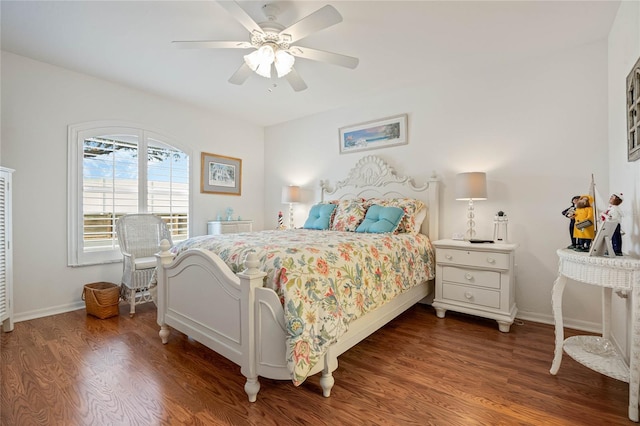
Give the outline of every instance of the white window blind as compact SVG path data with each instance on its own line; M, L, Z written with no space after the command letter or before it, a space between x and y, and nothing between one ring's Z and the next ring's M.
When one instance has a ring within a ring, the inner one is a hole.
M161 136L143 129L131 128L80 126L70 130L70 164L76 167L71 167L69 181L70 195L75 195L75 200L70 200L70 230L69 265L93 264L122 260L115 233L115 222L123 215L133 213L154 213L163 218L170 227L174 241L179 241L188 237L190 196L189 191L189 155L170 144Z

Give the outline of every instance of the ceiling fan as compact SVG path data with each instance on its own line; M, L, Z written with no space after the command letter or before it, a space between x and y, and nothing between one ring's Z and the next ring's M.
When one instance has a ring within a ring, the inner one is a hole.
M253 72L263 77L270 78L274 69L278 78L284 77L296 92L307 89L306 84L293 66L296 58L308 59L332 64L352 69L357 67L359 60L355 57L294 45L300 40L316 32L336 24L342 21L342 15L332 6L328 4L286 28L275 20L279 10L276 4L272 3L263 5L262 9L268 21L257 24L236 1L219 1L218 3L223 7L241 24L250 32L250 41L172 41L173 46L180 48L215 48L238 49L254 49L253 52L244 56L244 62L229 79L230 83L240 85L244 83Z

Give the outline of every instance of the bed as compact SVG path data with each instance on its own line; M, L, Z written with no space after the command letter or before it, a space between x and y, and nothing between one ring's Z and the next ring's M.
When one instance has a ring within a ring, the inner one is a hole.
M400 176L381 158L369 155L359 160L346 178L332 185L330 181L320 181L321 201L311 209L335 206L330 229L302 229L195 237L173 248L163 241L158 258L156 298L161 339L166 345L172 328L184 333L240 366L246 381L244 388L250 402L255 402L260 388L258 377L293 381L297 385L313 374L321 373L320 383L325 397L330 396L339 356L416 303L427 299L433 291L434 254L429 239L437 239L439 183L435 175L426 184L416 185L411 178ZM399 207L403 210L398 228L404 231L399 233L374 233L376 222L365 232L359 232L375 210L394 213ZM366 219L353 221L353 212L346 209L348 216L337 212L345 206L355 206L363 206ZM418 219L409 206L422 205ZM304 226L316 227L311 214Z

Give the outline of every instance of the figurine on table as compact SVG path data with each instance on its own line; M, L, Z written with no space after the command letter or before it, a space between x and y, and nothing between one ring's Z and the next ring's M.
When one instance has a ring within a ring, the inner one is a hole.
M613 193L609 200L609 205L606 211L601 214L601 219L603 222L610 221L614 221L618 222L615 230L611 238L612 247L617 256L622 256L622 236L620 222L623 215L619 206L623 201L623 193Z
M593 203L593 197L590 195L581 195L576 205L575 216L574 215L575 222L573 234L573 237L577 239L574 250L584 252L589 251L591 243L595 236L595 229L594 225L595 221L594 213L592 205Z
M277 230L283 230L285 229L283 215L282 211L279 211L278 215L277 224Z
M569 249L573 249L576 247L577 243L576 239L573 235L574 231L575 220L575 216L576 204L580 197L575 195L571 200L571 206L567 208L562 211L562 215L570 219L569 226L569 232L571 243L567 248Z

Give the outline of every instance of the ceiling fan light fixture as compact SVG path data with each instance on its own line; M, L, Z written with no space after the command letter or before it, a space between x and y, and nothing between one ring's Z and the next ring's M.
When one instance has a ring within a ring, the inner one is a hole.
M339 12L332 5L326 5L287 27L277 22L278 6L271 1L263 6L263 11L268 20L259 24L242 8L240 0L217 0L224 9L249 32L251 42L241 41L172 41L173 46L184 48L248 49L257 49L244 57L244 62L229 79L230 83L239 85L244 83L253 72L265 78L272 78L272 73L279 78L285 77L287 81L296 92L304 90L308 87L293 66L298 57L310 60L328 63L352 69L357 68L358 58L296 45L298 41L316 32L340 23L343 19Z
M266 78L270 78L271 76L271 71L272 63L261 63L257 68L255 71L258 75Z
M269 78L271 74L271 65L274 61L275 55L273 47L269 45L264 45L255 51L249 54L244 56L245 63L248 65L251 70L264 77Z
M275 54L275 67L279 78L286 76L291 71L295 61L295 57L287 52L283 50L278 50Z

